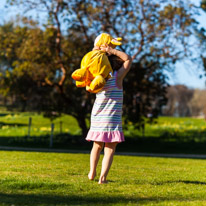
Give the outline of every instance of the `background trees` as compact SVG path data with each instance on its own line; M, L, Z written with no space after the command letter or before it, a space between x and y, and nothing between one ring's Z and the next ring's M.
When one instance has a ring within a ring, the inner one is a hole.
M162 114L166 116L179 116L184 117L191 116L195 117L202 116L206 117L206 90L194 89L189 88L184 85L175 85L167 88L167 98L168 100L166 106L164 106L162 110Z
M198 30L197 31L197 35L199 39L200 45L199 43L200 54L203 66L205 71L206 71L206 51L205 53L206 45L206 28L202 27ZM201 7L204 12L206 12L206 1L204 0L202 0L201 3Z
M149 0L145 1L139 0L131 1L127 0L119 1L105 1L79 0L72 1L54 0L47 1L41 0L36 1L30 0L21 1L19 0L7 0L9 6L16 5L21 6L21 16L26 11L40 12L48 21L37 21L36 17L28 18L23 18L17 25L17 22L9 23L1 26L0 35L0 48L1 80L0 78L1 92L5 95L15 95L15 104L20 105L22 110L36 110L41 111L50 116L53 111L70 114L76 118L85 136L87 129L85 119L89 117L90 112L94 95L89 94L83 89L77 89L71 79L70 76L73 71L79 67L81 59L87 52L91 50L95 36L102 32L107 32L115 36L123 37L124 43L120 49L125 51L134 57L134 62L130 73L125 80L125 99L124 106L125 122L131 121L138 127L144 123L146 117L151 115L156 116L161 107L166 101L167 76L164 71L172 71L174 63L183 58L190 55L191 44L189 40L193 32L193 26L195 26L195 21L193 15L194 9L192 5L184 1L163 1Z
M190 107L190 102L192 101L194 93L194 89L190 89L183 85L176 85L174 86L170 86L167 90L167 95L168 101L166 106L163 112L164 115L171 116L184 116L182 117L188 116L192 116L192 111Z
M194 92L193 97L190 102L189 104L191 109L191 112L192 116L200 116L200 115L205 117L206 119L206 90L195 89Z

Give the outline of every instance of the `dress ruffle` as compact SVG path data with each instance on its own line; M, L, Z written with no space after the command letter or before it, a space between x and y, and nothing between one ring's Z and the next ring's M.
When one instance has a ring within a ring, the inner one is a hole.
M102 132L93 131L89 130L89 131L86 138L87 141L91 141L104 142L121 142L125 141L123 132L117 131L110 131L105 132L101 131Z

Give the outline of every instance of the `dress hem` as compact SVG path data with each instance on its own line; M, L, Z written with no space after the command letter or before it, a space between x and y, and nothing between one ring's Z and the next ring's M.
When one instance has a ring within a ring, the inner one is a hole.
M87 141L105 142L123 142L125 141L123 132L117 131L100 132L94 131L89 130L89 131L86 138Z

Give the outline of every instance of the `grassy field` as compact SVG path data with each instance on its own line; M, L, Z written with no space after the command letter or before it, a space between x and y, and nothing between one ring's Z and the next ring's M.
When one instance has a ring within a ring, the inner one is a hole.
M206 121L203 119L194 118L188 117L159 117L154 123L150 124L146 124L144 135L146 137L160 137L164 136L168 138L174 139L182 141L187 141L192 138L195 141L206 141ZM132 122L130 127L128 131L126 131L126 135L129 136L135 135L136 136L143 136L143 135L142 131L138 131L133 129Z
M24 136L28 135L28 129L29 119L31 116L32 120L30 135L40 136L50 134L51 128L51 123L50 119L43 117L43 115L35 113L18 113L4 112L0 112L0 124L1 128L0 132L0 136L5 136L9 137L14 135L19 136ZM57 134L61 132L65 133L69 133L73 135L79 134L82 132L81 131L76 120L72 117L68 115L63 116L55 119L53 122L55 125L55 134ZM62 122L62 131L59 130L61 130L60 126L60 122Z
M127 141L119 146L119 151L144 152L183 153L193 153L206 154L206 123L204 119L189 118L159 117L155 123L151 124L146 124L144 132L136 130L130 122L127 129L124 129L124 133ZM44 118L41 114L31 113L14 113L3 111L0 114L0 146L15 146L38 147L49 147L50 134L51 128L51 122L48 118ZM91 144L82 141L81 131L75 118L64 114L64 116L57 118L52 122L55 124L53 141L54 143L54 148L83 149L91 149ZM30 134L28 138L28 125L30 116L32 119L31 129Z
M205 194L206 186L206 172L205 168L206 160L182 159L137 157L127 156L115 156L113 164L108 177L109 183L104 185L98 185L98 178L93 181L88 181L87 176L89 165L89 154L83 154L44 153L29 152L8 152L0 151L0 206L49 206L54 205L58 206L75 205L92 205L96 206L103 205L113 205L117 206L126 205L160 205L164 206L169 205L184 205L188 206L206 205L206 198ZM99 164L97 171L99 175L101 165Z
M184 137L189 138L193 138L198 141L202 141L206 139L206 122L204 119L190 118L161 117L159 117L154 124L146 124L144 133L135 129L131 123L129 123L129 129L124 129L125 136L132 137L157 137L166 136L169 138L179 138L183 139ZM39 136L46 135L50 134L51 128L51 121L40 114L32 113L20 113L0 112L0 136L10 137L14 134L17 136L28 136L28 128L29 118L32 117L32 124L30 133L32 137L32 135ZM61 117L57 118L52 122L55 124L55 134L59 134L61 132L65 133L69 133L72 135L80 135L81 131L75 118L66 114ZM62 124L62 126L59 125Z
M14 112L16 113L6 112L0 112L0 145L5 146L16 146L39 147L48 147L50 139L51 131L51 123L54 123L54 134L53 141L57 147L60 143L60 147L64 147L66 142L71 144L76 143L81 136L81 131L76 120L72 117L68 115L65 115L61 117L57 118L51 122L51 120L47 118L43 117L43 115L35 113L20 113ZM30 134L28 137L29 129L29 118L32 118L30 130Z

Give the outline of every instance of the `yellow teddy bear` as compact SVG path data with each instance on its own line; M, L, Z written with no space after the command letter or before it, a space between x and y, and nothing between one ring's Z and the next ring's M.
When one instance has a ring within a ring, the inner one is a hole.
M83 58L81 62L81 68L76 70L72 73L72 78L77 81L76 82L76 86L79 87L86 87L86 90L93 93L97 93L98 92L102 89L106 82L106 80L110 78L110 72L113 72L109 61L105 51L97 50L93 50L86 54ZM118 45L121 45L121 38L114 38L110 35L106 33L101 33L95 40L94 45L95 47L99 47L108 45L114 48Z

